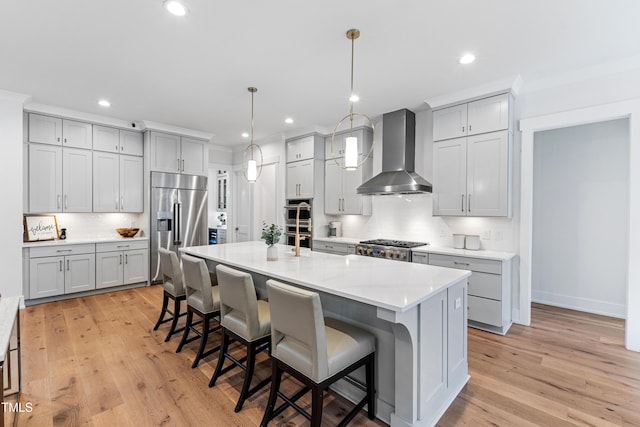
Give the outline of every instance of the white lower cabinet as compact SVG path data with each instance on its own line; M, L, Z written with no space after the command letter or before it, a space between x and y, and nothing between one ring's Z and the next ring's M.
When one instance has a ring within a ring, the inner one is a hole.
M69 245L62 247L53 247L31 248L29 252L29 298L34 299L90 290L95 289L95 244L84 244L82 245Z
M355 244L352 244L344 242L330 242L319 240L313 240L313 251L342 255L355 254Z
M141 241L139 242L120 242L100 243L96 244L96 289L106 288L148 281L148 241Z
M501 260L438 254L434 253L412 253L413 262L420 262L438 266L459 269L470 270L472 273L468 280L468 324L473 327L504 335L512 324L511 282L512 266L511 259Z

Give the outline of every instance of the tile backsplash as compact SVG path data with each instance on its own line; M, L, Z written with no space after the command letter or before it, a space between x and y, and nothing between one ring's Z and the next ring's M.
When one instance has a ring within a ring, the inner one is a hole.
M118 237L115 228L133 227L142 228L137 236L146 235L147 224L142 224L142 215L130 213L65 213L56 215L59 229L66 228L67 239L82 238L93 238Z

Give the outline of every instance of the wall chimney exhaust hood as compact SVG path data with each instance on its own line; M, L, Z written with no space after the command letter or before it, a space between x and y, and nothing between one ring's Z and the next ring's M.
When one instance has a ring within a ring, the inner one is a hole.
M357 189L357 194L376 195L403 194L428 193L432 192L432 185L414 171L415 165L415 113L406 109L402 109L397 111L389 113L383 115L382 160L382 172L361 185Z

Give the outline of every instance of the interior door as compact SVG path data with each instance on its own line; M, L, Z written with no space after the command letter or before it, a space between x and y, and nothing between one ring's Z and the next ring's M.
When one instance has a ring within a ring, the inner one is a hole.
M251 196L252 190L251 184L249 184L241 170L235 172L235 196L233 202L235 207L233 210L234 222L233 232L235 242L242 242L251 240L250 231L252 204Z
M278 198L277 189L279 188L278 181L278 174L277 165L273 163L263 166L262 172L259 178L254 185L255 191L254 215L255 220L252 223L254 228L253 235L256 239L260 238L263 221L269 224L275 224L282 223L282 216L277 213L281 212L282 206L277 205ZM285 241L282 238L281 242Z

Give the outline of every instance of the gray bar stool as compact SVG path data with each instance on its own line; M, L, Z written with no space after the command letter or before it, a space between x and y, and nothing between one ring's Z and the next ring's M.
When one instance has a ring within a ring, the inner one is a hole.
M361 366L365 366L366 379L365 396L345 417L339 425L344 427L367 403L369 419L374 419L375 391L375 336L352 325L330 318L324 318L319 294L280 283L274 280L267 280L267 288L271 314L272 344L271 348L272 364L272 380L270 393L261 426L266 427L267 423L290 405L312 422L311 427L321 426L323 403L323 392L333 383ZM303 383L304 387L290 398L278 391L283 371L288 373ZM312 414L308 414L295 402L311 389L312 394ZM274 409L278 396L285 402L280 407Z
M217 265L216 270L220 295L220 323L222 327L222 345L217 365L213 375L209 383L209 387L214 386L220 375L225 373L238 366L246 372L241 392L234 411L239 413L245 400L270 382L270 377L265 379L250 390L255 364L255 358L258 353L269 348L271 331L270 312L268 302L257 299L254 284L251 275L222 265ZM246 346L247 356L239 360L236 359L228 353L228 346L232 339ZM223 369L225 359L229 359L233 363Z
M183 254L181 258L183 263L184 281L187 298L187 315L186 324L182 338L175 352L180 352L185 344L200 339L200 346L193 363L192 368L196 367L201 359L219 350L220 345L205 352L205 349L209 333L219 329L220 325L210 328L211 319L219 316L220 312L220 305L219 290L218 286L213 286L211 277L206 265L206 262L202 259ZM201 330L196 329L193 320L194 313L202 318L202 326ZM196 336L188 338L190 331L194 332Z
M160 265L163 277L163 295L162 310L153 330L157 330L161 324L170 321L172 322L164 342L168 341L173 334L183 331L184 328L176 329L178 318L183 316L187 313L180 313L182 301L186 300L186 295L183 283L183 274L176 253L159 247ZM168 309L168 303L169 299L173 300L173 311ZM164 318L167 313L173 317Z

